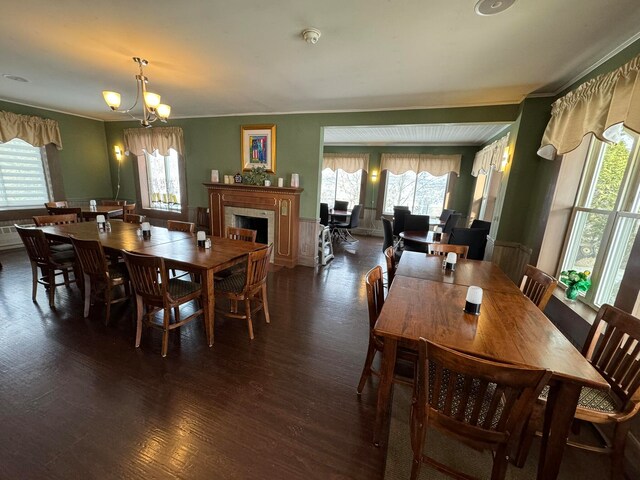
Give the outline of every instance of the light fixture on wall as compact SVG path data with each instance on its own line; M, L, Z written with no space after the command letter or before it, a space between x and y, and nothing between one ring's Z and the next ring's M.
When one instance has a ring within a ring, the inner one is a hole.
M143 118L140 121L143 127L150 127L152 123L158 120L165 123L170 114L171 108L169 105L160 103L161 99L160 95L147 91L148 78L144 74L143 67L148 65L148 61L135 56L132 60L138 64L140 73L136 75L137 89L135 102L131 107L125 110L119 110L121 102L121 97L120 93L112 91L103 91L103 96L105 101L111 110L130 115L132 118L137 119L134 115L130 113L136 106L141 98Z
M114 198L116 201L117 199L119 194L120 186L120 170L121 164L123 157L123 153L121 148L119 145L115 145L114 148L115 157L117 161L117 187L116 194Z
M120 146L116 145L114 148L115 157L118 162L120 162L123 158L123 154L121 149Z
M378 172L375 170L373 170L371 174L371 180L372 182L376 182L378 177Z
M509 147L507 145L504 150L499 170L500 172L504 172L509 161L510 153Z

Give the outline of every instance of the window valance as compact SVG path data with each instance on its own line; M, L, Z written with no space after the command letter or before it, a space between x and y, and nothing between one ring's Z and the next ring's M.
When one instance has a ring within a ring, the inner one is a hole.
M509 134L508 134L486 146L477 152L475 156L471 174L476 177L480 174L488 174L490 169L499 170L503 159L505 150L508 146Z
M334 171L340 169L348 173L354 173L361 169L368 173L369 165L369 153L324 153L322 168L324 169L329 168Z
M132 128L124 130L124 144L126 154L130 152L137 156L141 155L145 152L152 153L157 150L161 156L168 156L171 148L177 151L179 154L184 155L184 140L182 127L154 127L152 128Z
M0 111L0 142L7 142L15 138L21 139L35 147L42 147L48 144L53 143L59 151L62 149L62 145L58 122L54 120L34 116L18 114L5 111Z
M640 55L616 70L599 76L581 85L571 92L554 102L550 121L546 128L538 153L541 157L552 160L558 155L564 154L577 148L586 134L592 133L601 141L612 141L612 127L620 124L640 134Z
M452 172L459 176L462 155L443 155L421 154L389 154L383 153L381 156L381 165L380 170L386 170L396 175L402 174L408 171L413 171L417 173L426 172L434 176L441 176Z

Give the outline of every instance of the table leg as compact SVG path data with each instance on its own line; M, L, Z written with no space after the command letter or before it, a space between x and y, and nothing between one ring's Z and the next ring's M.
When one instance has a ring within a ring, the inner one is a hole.
M210 347L213 346L214 340L214 325L215 307L214 284L214 273L212 269L208 269L205 271L201 272L201 277L203 296L203 306L205 323L205 327L208 343Z
M385 338L381 362L376 413L376 421L374 429L374 446L380 446L381 442L381 437L389 423L393 384L392 382L395 368L397 347L397 342L395 339Z
M550 387L545 413L543 433L539 460L537 480L555 480L558 475L562 458L576 409L581 389L581 385L568 382L553 382Z

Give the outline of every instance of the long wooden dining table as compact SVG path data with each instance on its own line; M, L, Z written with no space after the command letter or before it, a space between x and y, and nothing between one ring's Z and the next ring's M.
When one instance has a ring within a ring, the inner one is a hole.
M201 285L204 292L203 305L208 344L212 347L214 340L215 301L214 290L214 274L240 262L251 252L264 247L262 244L211 236L212 248L197 247L195 234L185 232L170 231L165 228L152 226L150 238L145 239L137 235L139 226L112 219L110 232L99 232L95 222L87 222L40 227L48 238L56 241L69 242L71 236L83 239L99 240L106 250L116 253L124 250L136 253L158 256L164 258L167 267L199 273L201 280Z
M374 444L380 445L383 432L387 432L393 389L392 382L398 346L417 348L420 337L472 355L505 363L548 369L553 373L547 405L538 468L538 480L554 480L557 476L582 385L607 390L610 386L570 342L497 266L487 262L459 259L454 273L442 270L442 257L406 251L402 256L393 282L374 329L374 334L383 338L384 343L378 391ZM479 316L464 313L464 308L467 290L470 285L482 286L483 298Z

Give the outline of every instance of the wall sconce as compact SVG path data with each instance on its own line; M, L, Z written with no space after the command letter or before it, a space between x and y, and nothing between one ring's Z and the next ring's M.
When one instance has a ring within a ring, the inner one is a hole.
M115 156L118 162L122 161L123 157L123 154L121 149L120 146L116 145L114 148Z
M371 174L371 180L372 182L376 182L378 177L378 173L375 169Z
M500 172L504 172L505 169L509 162L510 153L509 151L509 147L505 147L503 154L502 160L500 166Z

